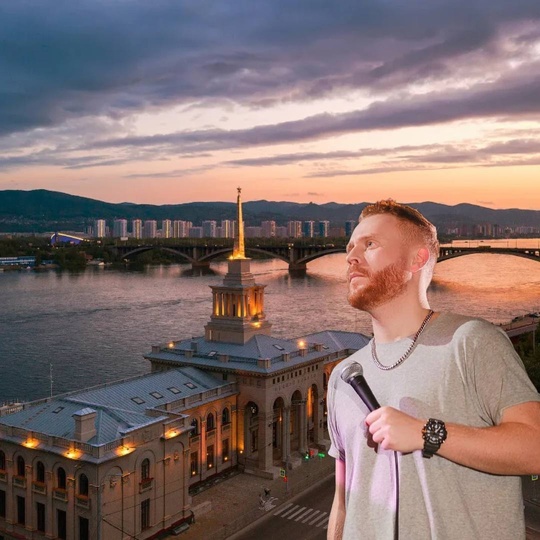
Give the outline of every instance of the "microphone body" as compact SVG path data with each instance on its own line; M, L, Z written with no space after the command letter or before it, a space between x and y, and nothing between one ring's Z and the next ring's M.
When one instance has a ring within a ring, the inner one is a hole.
M351 386L362 400L370 412L381 407L371 390L363 374L363 370L361 365L357 363L353 363L342 370L341 377L343 381L351 385Z

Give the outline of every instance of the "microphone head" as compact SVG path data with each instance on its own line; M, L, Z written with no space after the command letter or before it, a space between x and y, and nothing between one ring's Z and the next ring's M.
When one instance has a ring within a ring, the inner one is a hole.
M345 383L350 383L351 379L357 376L363 376L363 367L358 363L354 362L342 369L340 377Z

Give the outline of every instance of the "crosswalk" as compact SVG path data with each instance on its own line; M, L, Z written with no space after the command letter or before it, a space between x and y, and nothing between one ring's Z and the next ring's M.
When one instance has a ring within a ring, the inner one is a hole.
M287 503L279 508L273 515L285 519L316 527L322 527L324 530L328 528L329 513L311 508L305 507L291 503Z

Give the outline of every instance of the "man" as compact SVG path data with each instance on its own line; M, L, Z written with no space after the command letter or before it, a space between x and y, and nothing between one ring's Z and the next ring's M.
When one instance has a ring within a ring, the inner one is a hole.
M347 248L349 303L371 315L374 335L372 343L342 362L331 374L328 390L329 426L332 443L329 453L336 458L336 489L328 529L329 540L389 540L399 537L404 540L513 540L526 538L520 475L540 473L540 396L528 378L520 360L504 332L486 321L449 313L432 313L426 295L438 254L438 244L435 227L413 208L387 200L364 208ZM364 375L381 407L371 412L348 384L339 375L353 363L360 363ZM395 455L400 469L396 475Z

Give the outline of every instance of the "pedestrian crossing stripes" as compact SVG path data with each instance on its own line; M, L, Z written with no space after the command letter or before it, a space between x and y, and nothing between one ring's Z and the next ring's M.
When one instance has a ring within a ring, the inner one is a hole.
M287 503L279 508L273 515L285 519L316 527L322 527L324 530L328 528L329 513L291 503Z

